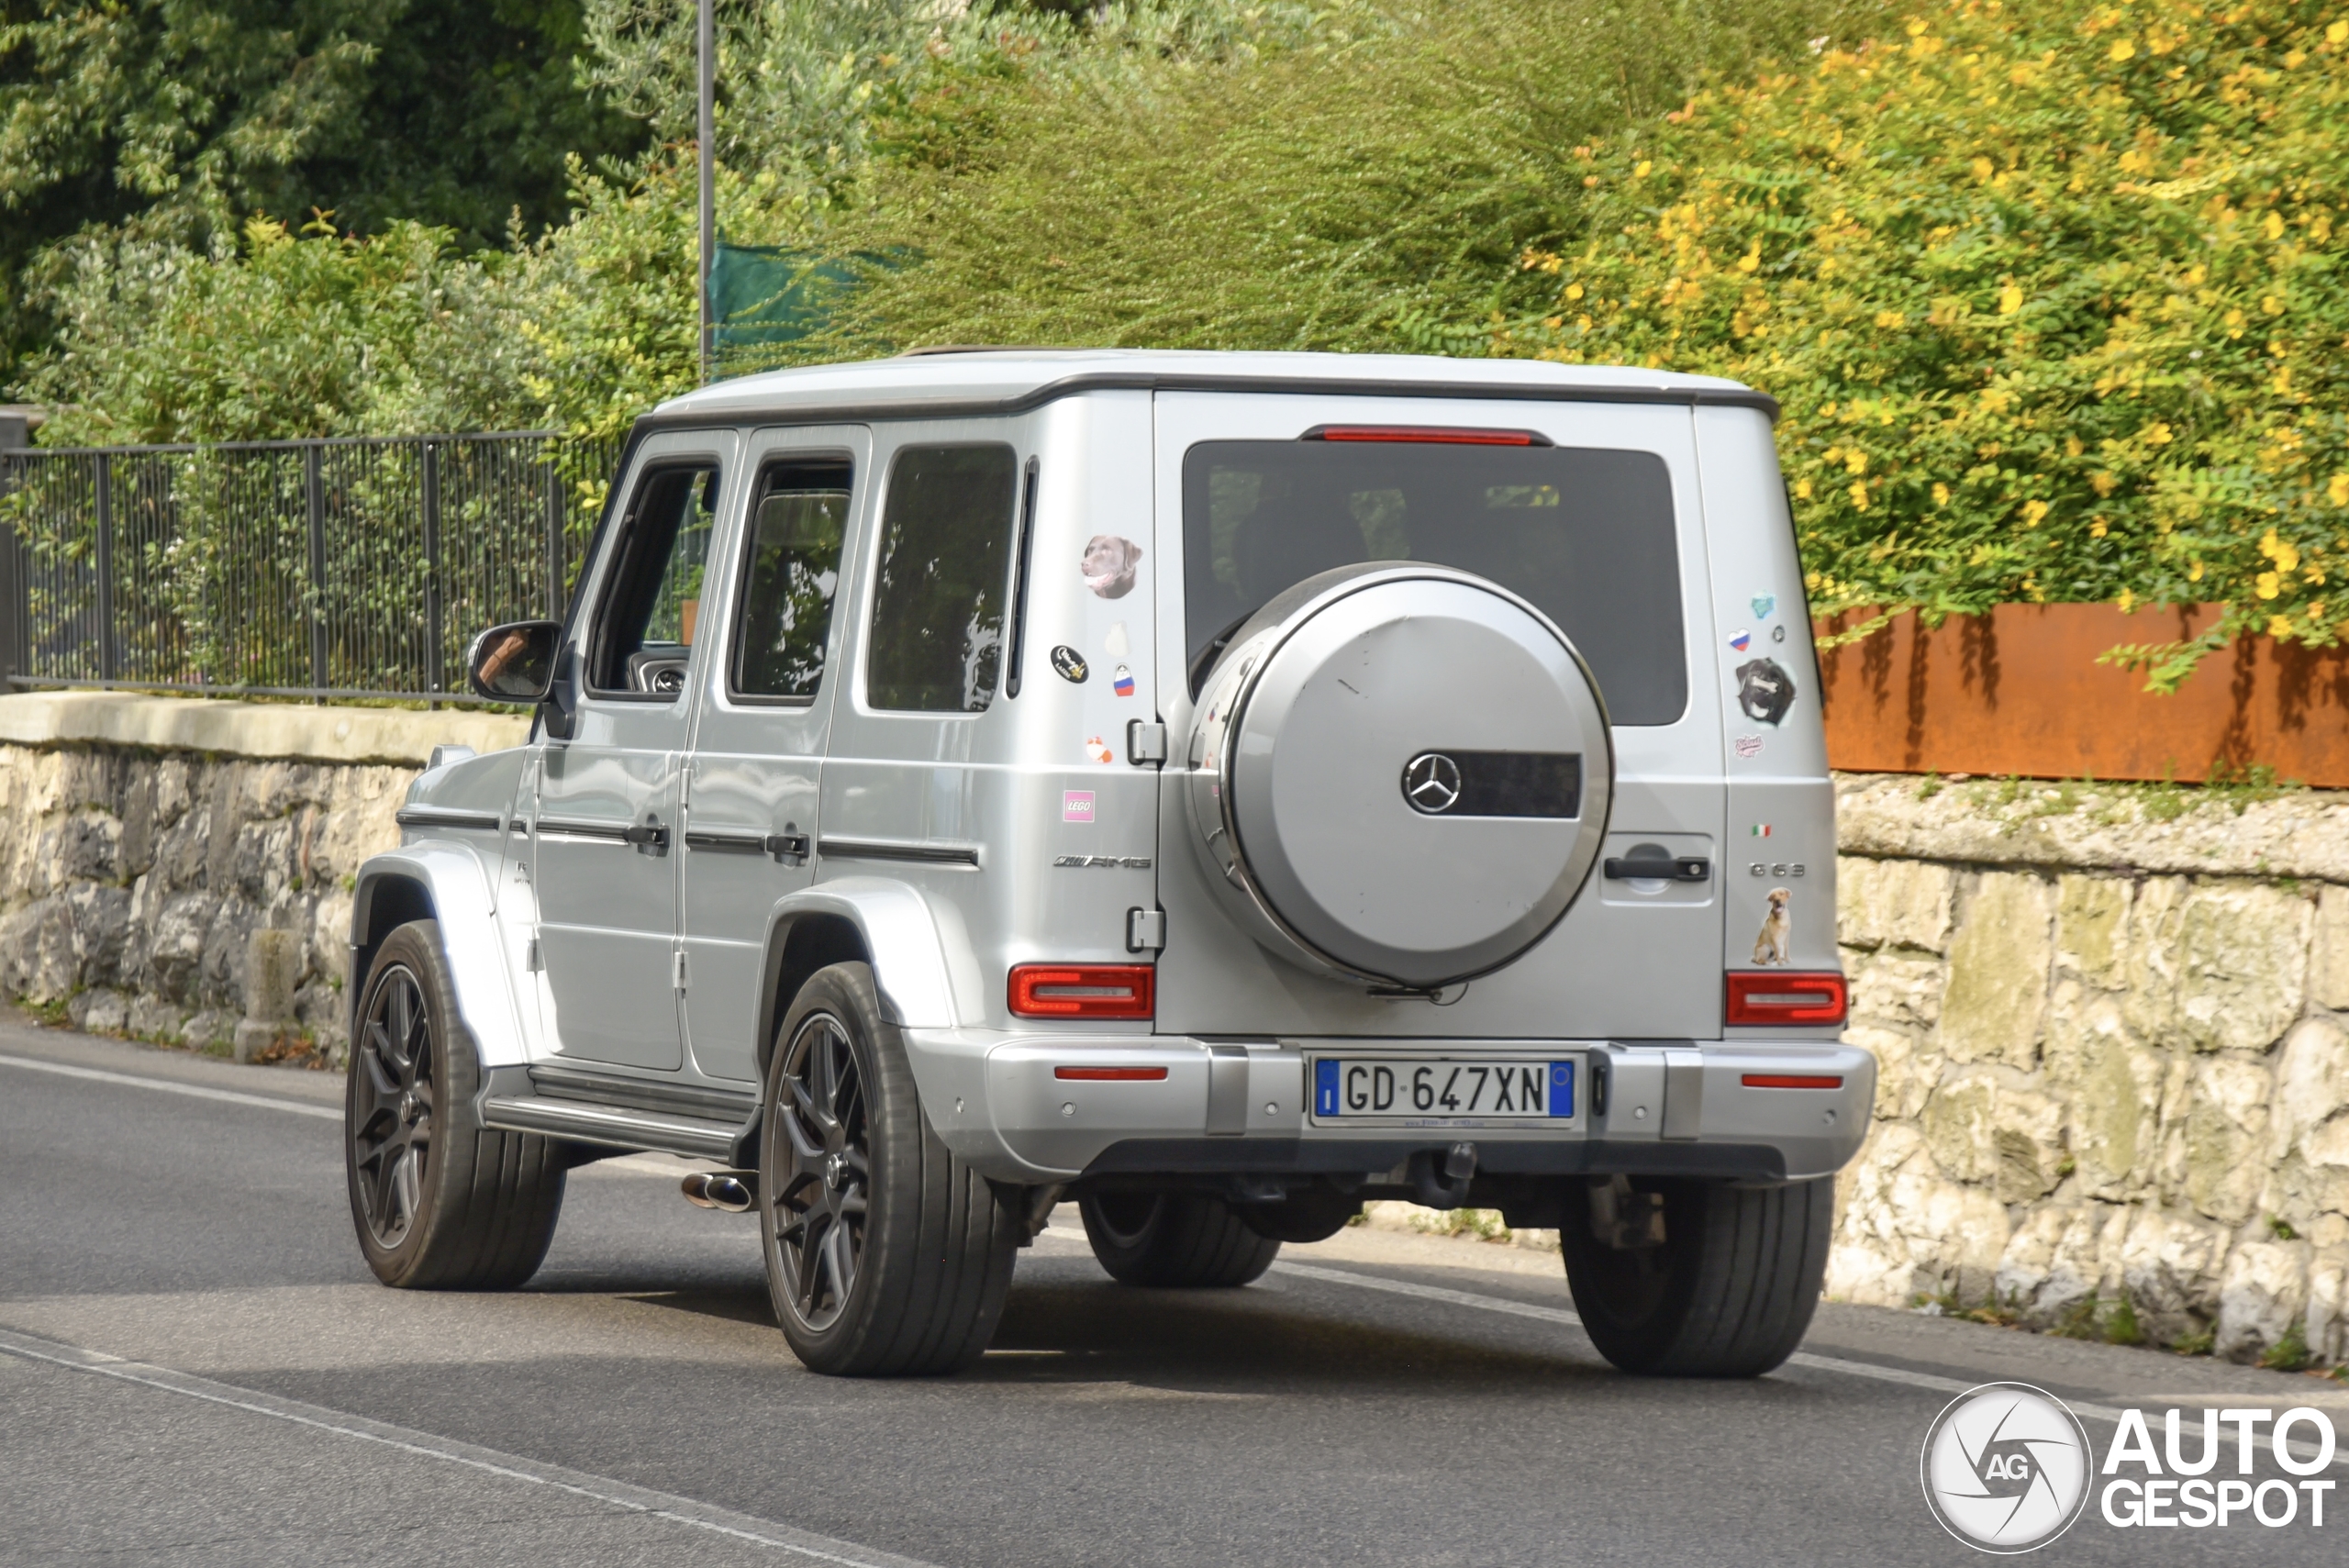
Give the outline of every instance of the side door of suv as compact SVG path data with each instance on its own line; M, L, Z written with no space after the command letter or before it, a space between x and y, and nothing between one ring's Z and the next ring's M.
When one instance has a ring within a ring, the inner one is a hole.
M835 613L857 501L864 486L872 438L863 427L758 432L748 443L744 467L752 478L725 591L725 629L695 678L700 710L686 773L682 895L682 941L685 958L685 1029L694 1063L704 1074L719 1079L755 1079L767 923L776 900L812 879L820 766L839 681Z
M539 958L546 971L544 1030L564 1059L674 1072L683 1064L678 997L676 844L680 773L691 714L686 694L707 657L696 650L705 573L723 480L731 469L737 439L732 432L679 432L644 441L627 478L626 500L592 570L558 668L558 700L572 711L569 738L549 737L540 774L534 825L534 873L540 906Z

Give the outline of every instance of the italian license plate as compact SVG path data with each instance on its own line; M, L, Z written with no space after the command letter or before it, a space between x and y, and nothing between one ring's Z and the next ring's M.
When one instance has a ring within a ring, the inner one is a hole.
M1579 1060L1317 1058L1313 1064L1315 1120L1372 1119L1419 1123L1463 1120L1563 1121L1575 1118Z

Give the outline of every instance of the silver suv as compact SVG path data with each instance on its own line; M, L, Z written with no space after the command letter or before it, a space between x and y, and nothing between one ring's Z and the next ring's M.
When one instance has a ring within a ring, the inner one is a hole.
M1635 1372L1751 1375L1780 1363L1803 1335L1821 1283L1836 1170L1858 1150L1872 1108L1873 1059L1838 1042L1846 1003L1834 940L1832 804L1800 573L1765 395L1728 382L1626 369L1380 357L1004 350L953 352L747 377L677 398L636 426L566 620L492 628L473 645L474 689L538 709L524 748L435 759L400 811L404 845L366 862L355 895L348 1159L357 1236L377 1275L394 1286L514 1286L548 1249L569 1166L633 1150L705 1159L689 1197L757 1214L775 1311L796 1355L829 1373L929 1373L968 1364L988 1342L1020 1247L1072 1196L1103 1267L1137 1286L1235 1286L1264 1273L1282 1243L1327 1238L1375 1197L1498 1208L1512 1226L1556 1227L1584 1324L1605 1356Z

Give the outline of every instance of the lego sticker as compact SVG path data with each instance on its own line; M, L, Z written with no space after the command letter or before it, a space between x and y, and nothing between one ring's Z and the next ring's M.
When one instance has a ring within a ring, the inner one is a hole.
M1740 736L1733 739L1733 751L1739 759L1751 760L1760 755L1764 749L1764 738L1760 736Z
M1765 594L1754 595L1750 602L1753 612L1757 619L1767 619L1775 610L1776 600L1774 595Z
M1732 634L1729 640L1729 646L1735 651L1743 652L1749 648L1752 639L1750 631L1742 629Z
M1115 695L1120 697L1132 697L1136 692L1136 683L1129 666L1120 663L1114 669L1112 686Z
M1752 961L1755 965L1786 966L1790 962L1791 923L1789 910L1791 895L1787 887L1772 888L1767 895L1766 912L1755 941Z
M1103 648L1105 655L1112 661L1124 660L1131 651L1125 623L1119 621L1110 626L1104 639Z
M1765 658L1746 662L1734 671L1739 683L1738 703L1747 718L1776 728L1784 719L1796 696L1796 686L1787 673L1772 659Z
M1136 572L1143 552L1140 546L1121 536L1094 535L1084 550L1081 570L1088 588L1097 596L1113 600L1125 596L1135 586Z
M1090 824L1095 821L1095 793L1091 791L1072 791L1063 792L1063 823L1080 823Z
M1072 684L1082 684L1088 678L1089 667L1082 655L1074 648L1067 645L1056 645L1051 651L1050 661L1056 673Z
M1115 761L1115 753L1099 734L1087 737L1085 743L1085 753L1089 760L1098 764L1109 764Z

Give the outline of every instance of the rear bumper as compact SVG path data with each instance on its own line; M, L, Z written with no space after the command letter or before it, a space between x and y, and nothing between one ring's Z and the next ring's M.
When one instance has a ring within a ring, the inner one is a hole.
M1373 1174L1394 1171L1419 1151L1475 1142L1479 1170L1497 1174L1680 1174L1775 1181L1832 1174L1856 1153L1870 1124L1876 1064L1867 1051L1833 1042L1209 1042L1178 1037L984 1034L977 1031L907 1029L906 1040L933 1125L953 1150L994 1179L1041 1184L1106 1174ZM1340 1049L1352 1055L1465 1053L1542 1061L1571 1054L1586 1062L1584 1102L1570 1121L1327 1125L1307 1114L1307 1060ZM1061 1069L1135 1068L1153 1075L1114 1080L1062 1077ZM1774 1086L1785 1079L1837 1081L1834 1088Z

